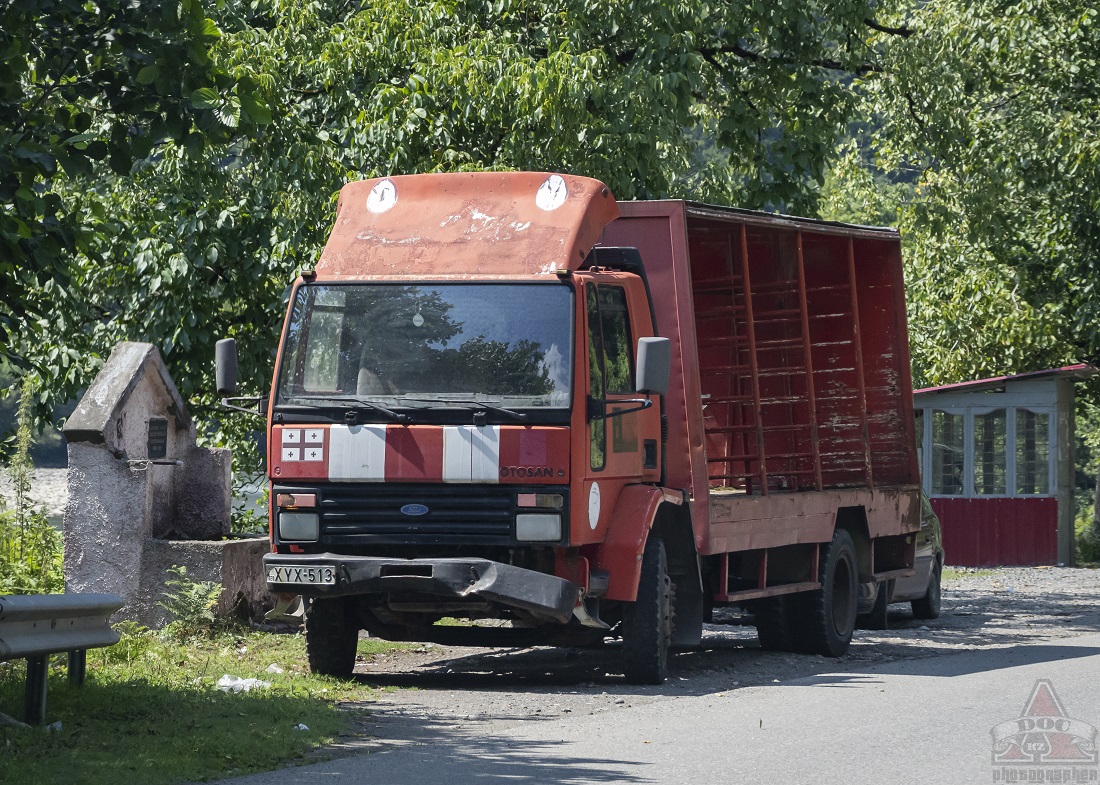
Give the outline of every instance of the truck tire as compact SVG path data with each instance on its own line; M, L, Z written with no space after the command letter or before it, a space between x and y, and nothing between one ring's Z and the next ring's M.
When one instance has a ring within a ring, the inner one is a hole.
M354 621L349 599L345 597L329 598L312 598L305 611L305 635L308 662L312 673L346 679L353 675L359 628Z
M761 649L768 651L795 651L792 631L790 602L791 598L787 596L776 596L758 600L754 610L754 618Z
M913 615L915 619L929 620L938 618L940 614L942 601L941 576L941 567L937 564L930 574L928 588L924 597L911 601Z
M667 572L667 558L664 544L658 537L650 537L644 549L636 601L625 607L623 619L623 654L626 679L631 684L659 684L664 682L668 673L668 655L672 634L673 586Z
M818 579L821 587L799 597L801 608L799 637L800 649L805 652L832 657L842 656L848 649L855 625L858 596L856 551L851 535L845 529L836 529L831 542L823 546L820 554Z

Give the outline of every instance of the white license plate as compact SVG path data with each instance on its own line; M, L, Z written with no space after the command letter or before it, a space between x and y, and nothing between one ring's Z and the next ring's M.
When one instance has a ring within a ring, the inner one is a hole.
M267 572L267 582L275 584L322 585L335 585L335 568L331 566L269 566Z

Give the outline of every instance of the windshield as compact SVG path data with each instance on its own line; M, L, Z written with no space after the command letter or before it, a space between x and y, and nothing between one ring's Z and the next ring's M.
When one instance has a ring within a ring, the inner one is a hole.
M291 309L275 405L331 405L342 401L369 400L391 406L415 408L473 405L481 401L516 408L570 408L573 294L567 286L531 284L438 284L411 286L387 284L312 284L299 287Z

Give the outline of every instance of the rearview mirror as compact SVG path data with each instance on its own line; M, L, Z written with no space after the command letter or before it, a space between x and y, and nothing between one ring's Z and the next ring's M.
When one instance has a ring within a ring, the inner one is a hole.
M637 373L636 392L651 395L667 395L670 377L671 349L670 339L660 337L645 337L638 340L636 365Z
M237 391L238 371L238 357L235 339L229 338L217 341L215 349L216 373L216 387L219 396L228 397L235 395Z

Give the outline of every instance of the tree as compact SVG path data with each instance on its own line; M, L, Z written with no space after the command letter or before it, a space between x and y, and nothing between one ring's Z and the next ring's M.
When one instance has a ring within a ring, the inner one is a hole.
M908 287L915 373L918 382L940 383L1034 369L1100 356L1100 287L1093 273L1100 243L1100 114L1095 77L1100 61L1099 12L1087 0L1060 0L1056 2L935 0L902 10L905 18L895 22L904 33L880 41L882 70L866 73L859 85L862 115L876 120L848 146L847 154L836 170L826 213L836 218L892 215L906 237Z
M118 4L95 4L72 0L0 0L0 288L5 294L0 316L0 357L24 365L12 341L28 319L50 317L51 292L71 286L73 254L96 260L96 234L101 220L59 193L59 180L77 188L104 171L127 176L136 161L154 156L169 142L200 149L205 139L221 143L233 136L238 126L264 119L263 110L252 97L247 82L218 71L209 58L208 48L220 36L216 24L205 16L202 0L155 0Z
M850 105L849 78L878 68L866 40L874 30L871 2L754 2L730 4L653 0L548 3L531 0L379 0L358 5L318 0L230 0L211 12L222 35L210 51L211 69L259 90L270 110L271 122L250 135L227 140L177 135L137 162L127 176L99 167L92 182L70 180L62 202L93 229L71 263L68 286L44 281L30 300L43 317L23 337L19 348L63 397L88 382L111 346L120 339L149 340L159 346L184 395L209 414L213 345L222 336L240 337L242 377L259 389L271 375L278 326L286 307L286 283L315 260L333 218L336 192L345 181L391 173L485 169L563 170L604 179L619 198L682 196L809 211ZM222 121L267 120L266 114L220 88Z

